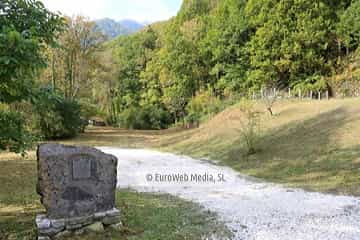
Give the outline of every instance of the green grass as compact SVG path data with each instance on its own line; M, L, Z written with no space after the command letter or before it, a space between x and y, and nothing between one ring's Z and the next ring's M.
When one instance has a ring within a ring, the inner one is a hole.
M280 183L293 187L300 187L308 190L360 196L360 99L347 99L343 100L320 101L286 101L276 103L274 109L276 115L272 117L264 111L265 107L258 103L259 110L263 111L261 136L257 144L257 154L246 156L246 150L237 130L240 126L238 119L242 117L237 105L228 109L203 125L198 129L174 134L160 139L157 148L164 150L193 156L199 158L207 158L218 160L220 164L229 166L242 173L253 176L272 182Z
M230 107L207 122L202 124L199 129L187 130L174 129L165 131L132 131L104 128L94 128L76 139L75 143L107 145L134 148L149 148L189 155L195 157L216 160L223 165L229 166L242 173L272 182L284 184L291 187L298 187L306 190L360 196L360 137L360 98L342 99L326 101L285 101L277 102L273 108L275 116L271 117L266 111L264 106L259 102L256 107L262 112L261 131L261 136L257 145L258 153L246 157L246 150L240 138L239 133L241 113L238 106Z
M203 209L199 205L167 195L161 194L153 194L137 193L130 190L122 190L117 192L116 200L116 205L122 212L122 221L124 226L120 232L108 230L102 234L90 234L79 236L72 236L67 239L84 240L99 240L108 239L125 240L150 239L148 240L161 239L177 240L184 239L202 239L202 237L215 233L221 236L229 236L229 232L222 223L218 222L214 214ZM25 240L36 239L36 232L34 223L36 214L45 212L35 191L36 181L36 164L34 152L28 155L27 160L15 155L4 153L0 154L0 240Z
M257 145L258 152L248 157L238 132L239 120L242 116L237 106L229 108L197 129L183 131L178 129L163 131L131 131L108 128L92 128L74 140L63 142L67 144L78 144L94 146L113 146L131 148L151 148L185 154L201 158L208 158L219 161L219 164L230 166L240 172L269 181L310 190L360 196L360 99L344 99L346 100L316 101L287 101L276 103L274 108L275 116L271 117L265 111L262 115L262 128L261 137ZM119 233L107 232L107 239L201 239L201 236L212 233L228 234L222 224L216 222L214 215L203 210L195 204L166 195L142 194L129 191L122 191L117 193L117 206L123 210L124 230ZM36 175L36 164L34 153L30 153L27 160L18 156L2 153L0 157L0 240L9 239L33 239L35 235L34 218L36 214L43 211L35 193ZM73 237L70 239L104 239L104 236L89 235L85 237ZM258 108L263 111L263 106L259 103Z

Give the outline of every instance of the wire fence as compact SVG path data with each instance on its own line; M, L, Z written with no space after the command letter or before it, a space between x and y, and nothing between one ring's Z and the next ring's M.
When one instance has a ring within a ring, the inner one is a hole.
M327 91L303 91L300 89L293 89L289 88L286 90L279 90L277 88L273 88L269 89L262 89L258 91L250 91L248 97L253 100L259 100L267 98L288 99L310 100L329 100L330 98L330 93L327 89Z

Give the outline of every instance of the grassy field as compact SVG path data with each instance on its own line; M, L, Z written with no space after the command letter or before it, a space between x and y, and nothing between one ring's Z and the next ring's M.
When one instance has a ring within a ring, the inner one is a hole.
M202 239L202 237L212 234L217 234L221 236L230 235L223 224L218 222L215 215L203 209L196 204L167 195L138 193L127 190L117 191L117 200L116 204L122 211L122 219L124 226L121 232L117 232L108 230L105 234L98 235L94 234L89 234L81 236L72 236L68 239L83 240L101 240L105 239L128 240L147 239L151 240L156 239L171 239L175 240L186 239ZM32 151L25 159L13 154L0 153L0 240L25 240L36 239L36 233L34 223L36 214L41 213L45 210L40 205L39 199L35 191L36 179L36 166L35 155ZM86 134L81 139L87 139Z
M256 104L256 109L263 112L261 116L261 136L257 144L258 152L250 156L246 156L244 145L239 136L240 120L242 116L238 106L231 107L204 124L198 129L166 135L160 138L155 146L165 151L169 151L201 158L206 158L219 161L219 164L230 166L242 173L253 176L273 182L280 183L293 187L298 187L310 190L360 196L360 99L346 99L342 100L318 101L282 101L275 104L274 108L275 116L271 116L265 111L265 107L260 103Z

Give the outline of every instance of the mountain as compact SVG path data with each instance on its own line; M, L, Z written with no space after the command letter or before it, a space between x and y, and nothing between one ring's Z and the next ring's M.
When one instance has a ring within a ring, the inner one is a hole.
M135 21L131 20L123 20L118 22L112 19L106 18L98 20L95 21L97 27L100 31L111 39L113 39L117 37L118 36L124 35L128 35L138 31L142 28L144 27L144 25Z
M123 26L130 30L134 31L135 32L140 30L146 25L141 23L140 23L133 20L127 19L123 20L122 19L119 23Z

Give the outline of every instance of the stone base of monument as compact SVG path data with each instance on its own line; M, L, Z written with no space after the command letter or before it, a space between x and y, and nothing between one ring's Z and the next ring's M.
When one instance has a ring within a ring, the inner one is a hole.
M46 240L57 239L65 233L78 232L82 229L86 231L88 226L97 223L101 223L104 228L111 227L112 229L117 228L121 225L120 216L120 211L115 208L108 211L96 213L92 215L83 217L78 217L62 219L51 219L44 215L38 215L36 218L36 224L38 235L38 240Z

